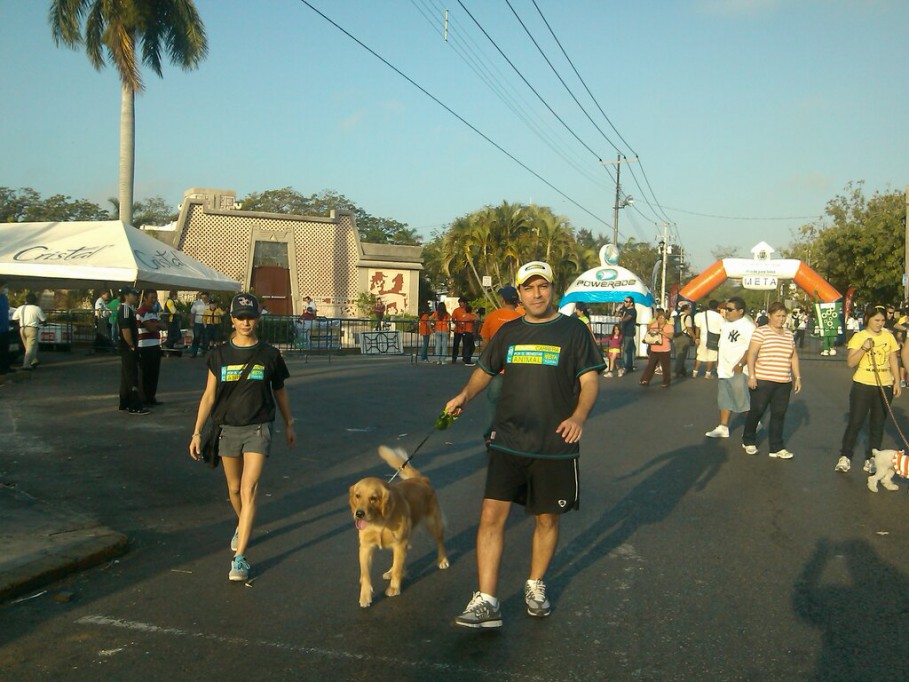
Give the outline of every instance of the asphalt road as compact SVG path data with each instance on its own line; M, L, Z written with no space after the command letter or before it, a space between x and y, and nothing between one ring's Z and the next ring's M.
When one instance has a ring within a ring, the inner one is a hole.
M301 438L295 450L276 443L262 482L255 539L248 553L254 577L250 586L227 582L233 522L222 475L192 462L185 453L205 370L203 360L165 360L159 397L167 403L146 418L116 412L117 360L76 356L44 365L28 380L5 386L0 395L1 477L40 499L64 501L130 537L131 551L122 559L56 583L40 598L0 605L0 680L434 680L905 680L909 608L907 488L871 495L858 465L846 476L833 471L847 407L849 373L841 356L803 361L804 391L790 404L786 446L797 455L791 462L769 459L765 441L758 456L746 456L740 447L741 417L725 442L703 437L717 421L715 381L685 379L668 389L638 387L637 376L602 381L599 400L582 440L582 509L564 517L560 546L547 580L554 613L547 620L532 619L523 611L522 588L528 567L532 521L516 508L509 523L501 578L504 627L497 631L468 631L451 625L476 587L474 537L483 482L485 405L473 404L450 430L432 435L414 462L434 482L448 521L449 571L435 569L432 542L422 533L413 544L401 597L377 596L371 609L358 608L357 535L347 508L347 487L364 475L390 475L374 451L380 442L412 448L425 436L445 401L458 390L471 371L463 366L412 366L402 358L290 359L290 395ZM895 408L903 430L909 430L906 397ZM374 568L377 586L391 555L381 553ZM891 423L884 443L898 444ZM61 592L73 593L68 603L53 600Z

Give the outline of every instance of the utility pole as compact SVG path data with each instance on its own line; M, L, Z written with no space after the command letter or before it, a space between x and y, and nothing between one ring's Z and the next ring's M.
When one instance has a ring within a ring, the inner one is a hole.
M661 266L662 270L661 283L661 295L660 302L661 306L666 307L666 274L667 262L666 264L668 245L668 237L667 233L668 227L668 223L663 223L663 229L662 254L661 258L662 262Z
M905 239L904 265L903 284L903 289L904 293L903 300L904 303L909 303L909 184L906 187L906 211L904 219Z
M630 159L624 157L618 152L616 161L600 162L600 165L615 164L616 168L616 189L614 207L614 219L613 244L618 247L618 221L619 209L628 206L633 205L633 197L629 196L623 201L620 200L620 171L622 163L628 163L637 162L638 158Z

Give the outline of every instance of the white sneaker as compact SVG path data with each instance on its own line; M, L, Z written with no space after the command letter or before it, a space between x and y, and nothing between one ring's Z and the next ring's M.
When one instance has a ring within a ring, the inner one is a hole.
M698 376L698 372L696 371L692 371L692 378L697 378Z
M826 350L822 350L820 353L821 356L826 356L828 355L828 351Z
M837 464L835 467L835 471L840 472L849 472L851 467L850 460L844 456L840 456Z
M831 348L828 353L828 355L833 356L835 356L837 353L835 348Z
M759 452L755 445L747 445L743 444L743 448L746 454L751 455L755 455Z
M711 379L712 377L712 373L710 372L706 372L704 378L707 379Z
M720 424L716 428L711 431L705 433L705 436L712 438L729 438L729 431L728 426Z
M863 471L871 475L876 475L876 468L874 460L869 459L865 461L863 467Z
M769 455L771 458L786 459L793 459L794 454L784 448L776 452L770 452Z

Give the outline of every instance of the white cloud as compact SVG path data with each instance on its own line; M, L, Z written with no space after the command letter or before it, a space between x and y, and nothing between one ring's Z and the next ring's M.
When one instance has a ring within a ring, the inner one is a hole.
M338 128L345 131L355 129L361 125L365 117L365 111L361 110L351 114L343 119L338 124Z

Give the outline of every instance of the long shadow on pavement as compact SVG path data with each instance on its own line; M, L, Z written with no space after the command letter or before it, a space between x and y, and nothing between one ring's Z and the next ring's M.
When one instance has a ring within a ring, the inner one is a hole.
M795 583L791 598L793 610L799 618L820 631L823 643L812 678L822 682L868 680L873 679L877 682L906 679L906 636L909 619L909 582L905 573L881 560L871 545L863 539L837 542L821 539Z
M554 592L563 589L571 580L621 546L643 525L657 523L667 518L689 491L703 490L727 460L726 449L690 446L672 451L654 458L618 480L632 478L646 472L650 473L604 514L557 552L550 580ZM524 598L520 594L516 599Z

